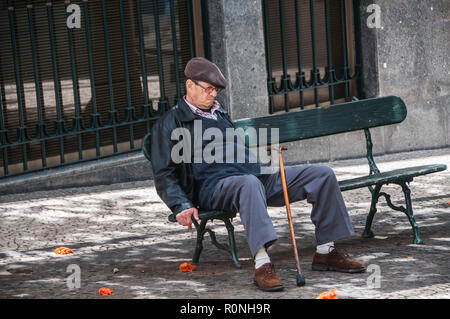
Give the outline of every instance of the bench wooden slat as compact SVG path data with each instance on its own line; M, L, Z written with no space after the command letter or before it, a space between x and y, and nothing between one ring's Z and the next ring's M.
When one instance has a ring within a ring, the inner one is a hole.
M341 191L343 191L360 188L377 184L384 184L394 182L403 181L401 180L407 181L414 177L446 170L446 165L440 164L435 164L433 165L426 165L394 170L381 173L340 181L339 184Z
M270 136L271 128L279 128L279 142L282 143L347 132L402 122L405 118L407 113L405 104L399 97L393 96L354 101L330 106L296 111L256 118L242 119L234 121L235 126L239 128L243 128L248 139L248 146L263 145L255 137L253 133L258 134L258 128L267 128L267 141L271 140ZM255 128L255 130L246 130L249 128Z

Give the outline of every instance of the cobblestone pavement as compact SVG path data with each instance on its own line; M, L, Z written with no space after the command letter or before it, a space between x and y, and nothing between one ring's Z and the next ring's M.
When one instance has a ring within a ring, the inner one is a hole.
M111 185L0 196L0 298L259 298L314 298L323 291L335 288L339 298L450 298L450 168L443 172L417 177L411 184L415 217L425 244L421 245L412 244L412 230L405 215L389 209L384 200L380 200L373 226L375 238L367 239L361 237L370 203L368 188L343 192L356 235L336 242L353 258L364 263L370 268L364 274L350 274L311 271L311 262L315 247L314 228L309 217L311 206L305 202L291 203L301 265L307 281L306 287L295 287L296 273L284 208L268 208L280 239L268 252L284 285L285 291L273 293L262 292L253 285L253 265L239 218L234 219L239 257L244 267L236 269L228 254L219 250L206 238L200 262L192 273L183 273L178 270L179 264L191 261L194 245L195 233L167 220L169 211L156 194L152 180ZM450 148L431 151L420 151L381 156L376 158L380 171L432 163L442 163L450 167ZM365 159L324 163L334 168L339 179L367 174L368 168ZM398 186L390 185L382 189L393 194L393 202L399 206L403 197ZM219 240L226 240L225 228L217 221L213 226ZM62 256L56 255L54 249L61 246L71 247L73 254ZM104 286L114 289L114 296L100 296L97 289ZM80 276L79 287L74 279L78 268ZM76 287L70 290L70 283Z

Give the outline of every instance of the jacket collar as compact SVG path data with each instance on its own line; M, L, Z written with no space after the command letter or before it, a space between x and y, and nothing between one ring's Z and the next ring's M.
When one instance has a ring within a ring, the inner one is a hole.
M178 111L176 113L180 121L187 122L192 121L196 118L194 114L192 112L190 108L183 98L180 98L176 106L175 107ZM228 111L221 106L220 107L216 112L220 112L223 114L228 114Z

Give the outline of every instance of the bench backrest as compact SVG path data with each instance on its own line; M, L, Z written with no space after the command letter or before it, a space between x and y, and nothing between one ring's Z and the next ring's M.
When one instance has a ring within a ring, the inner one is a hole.
M266 141L271 141L271 128L278 128L279 139L279 143L294 141L370 128L402 122L406 117L407 112L405 104L399 97L393 96L384 97L361 100L337 104L327 107L323 107L289 112L262 117L236 120L234 123L237 128L243 128L249 146L255 146L254 142L262 145L258 139L251 135L254 131L258 136L258 128L267 128L267 137ZM146 134L141 147L145 155L150 161L150 134ZM246 130L250 127L255 128L255 130ZM369 135L367 143L371 144Z
M271 141L271 128L279 128L279 143L306 139L316 137L359 130L402 122L406 117L407 112L405 104L399 97L393 96L384 97L361 100L332 105L328 107L324 107L295 111L255 118L242 119L234 121L235 126L239 128L243 128L248 139L249 146L254 146L254 141L256 141L252 135L253 130L247 130L248 127L254 127L258 133L258 128L267 128L267 141Z

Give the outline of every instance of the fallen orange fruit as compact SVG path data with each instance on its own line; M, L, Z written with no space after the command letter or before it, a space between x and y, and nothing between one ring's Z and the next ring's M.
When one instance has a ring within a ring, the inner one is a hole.
M60 247L55 249L55 253L59 255L66 255L72 253L71 249L66 247Z
M114 293L112 289L105 287L101 287L103 288L100 288L98 292L99 294L104 296L105 295L113 295Z
M336 295L335 290L337 289L335 288L329 291L323 292L315 299L339 299Z
M195 268L196 266L190 264L185 262L186 263L182 263L179 267L179 270L182 272L192 272Z

